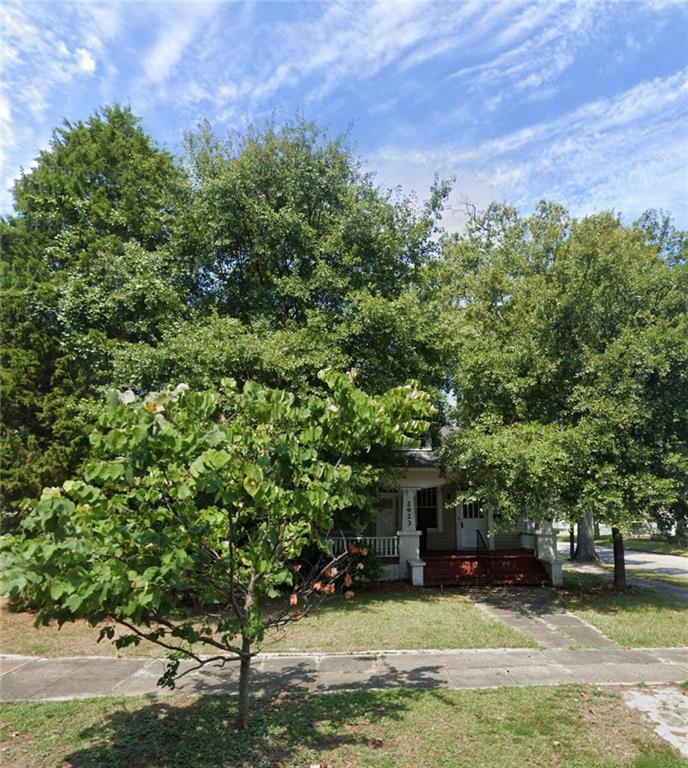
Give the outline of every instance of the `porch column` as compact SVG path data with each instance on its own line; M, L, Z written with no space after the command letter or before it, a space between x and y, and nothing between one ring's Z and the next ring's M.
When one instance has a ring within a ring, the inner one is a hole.
M411 531L416 532L417 526L416 495L417 487L402 488L402 518L401 525L403 533Z
M495 539L494 524L494 511L492 505L490 504L487 509L488 538L488 546L489 550L495 550L496 543Z
M402 577L411 575L413 585L423 586L423 569L424 563L420 559L420 549L419 545L421 533L417 529L416 495L417 487L403 487L402 492L402 502L401 529L398 533L399 543L399 558L400 570Z
M552 523L543 521L539 523L534 536L535 542L535 555L541 562L545 568L549 576L553 586L561 586L563 582L562 573L562 564L558 557L557 542L557 530Z

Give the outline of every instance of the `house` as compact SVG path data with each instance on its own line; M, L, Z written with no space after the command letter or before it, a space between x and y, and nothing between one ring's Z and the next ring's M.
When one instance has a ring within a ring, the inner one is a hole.
M363 543L384 560L384 578L391 580L407 580L416 586L502 584L543 584L562 585L561 563L557 554L556 529L552 523L533 523L523 518L513 530L503 530L499 523L498 511L465 497L452 479L443 475L437 455L429 448L398 450L399 460L396 487L381 490L376 518L361 536L343 529L332 539L335 553L342 552L354 542Z

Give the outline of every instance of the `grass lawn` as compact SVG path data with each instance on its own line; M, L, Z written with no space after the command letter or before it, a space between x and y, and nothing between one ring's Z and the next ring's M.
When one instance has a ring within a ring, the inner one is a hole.
M397 648L408 649L450 648L537 647L536 643L525 635L496 620L489 619L477 609L467 597L450 591L441 592L436 589L419 589L400 584L390 584L374 590L358 593L353 601L347 601L338 597L327 603L317 612L292 626L277 641L266 644L265 650L342 651L377 650Z
M646 538L624 538L624 545L626 549L636 551L641 551L680 556L688 558L688 548L669 541L656 541ZM596 540L596 544L600 544L606 546L612 546L612 541L611 536L604 536Z
M319 610L270 639L264 645L265 651L316 651L331 652L392 649L515 647L536 647L535 643L523 634L485 616L465 597L455 593L416 589L400 584L391 584L360 592L350 602L336 596L322 606ZM27 655L57 656L74 655L164 655L161 649L146 643L119 651L108 641L97 643L98 630L83 622L65 624L60 630L55 626L34 628L34 614L27 612L11 613L3 606L0 615L0 652Z
M627 709L617 692L576 686L561 686L472 691L424 691L399 689L379 692L346 692L316 696L281 696L256 702L249 730L241 734L232 728L236 701L230 697L180 695L164 698L108 698L67 702L5 705L1 714L0 761L15 768L43 768L61 766L124 768L139 767L189 768L223 766L237 768L299 768L314 764L336 768L409 768L417 766L499 768L678 768L686 762L654 733L652 725L637 712Z
M670 597L644 588L633 587L627 593L619 594L612 590L610 576L564 571L564 585L559 598L564 607L595 626L611 639L624 646L639 647L675 647L688 645L688 602Z

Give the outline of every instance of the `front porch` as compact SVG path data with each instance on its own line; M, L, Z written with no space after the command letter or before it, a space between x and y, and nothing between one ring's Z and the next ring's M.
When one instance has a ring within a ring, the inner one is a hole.
M399 536L378 537L372 536L357 536L353 533L347 536L332 537L333 554L341 554L353 545L366 548L383 560L383 580L410 580L418 586L518 586L552 585L552 575L546 564L539 560L533 549L487 549L419 550L418 556L404 564L399 557Z
M365 546L384 560L384 578L406 580L417 586L450 584L475 585L488 584L515 585L562 584L561 565L557 555L556 530L552 523L535 524L523 519L510 531L501 526L497 511L466 497L441 475L438 464L431 450L405 451L406 466L400 474L397 489L380 492L376 520L361 537L344 531L332 540L335 553L342 552L353 543Z

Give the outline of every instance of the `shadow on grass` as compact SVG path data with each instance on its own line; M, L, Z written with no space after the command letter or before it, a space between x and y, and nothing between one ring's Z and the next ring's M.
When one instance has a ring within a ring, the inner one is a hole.
M81 746L58 762L71 768L220 768L299 768L314 764L352 767L359 765L418 765L420 750L409 750L408 733L415 743L424 744L426 726L438 716L448 741L452 739L452 726L459 721L479 746L477 753L469 742L467 760L442 765L495 765L500 756L508 767L520 764L511 752L513 747L524 759L531 755L535 764L559 764L557 745L545 746L544 763L534 751L523 747L524 741L547 734L547 744L554 738L570 739L580 729L579 710L595 706L605 716L605 707L594 700L570 713L556 706L562 696L582 694L566 688L538 693L536 700L513 691L506 703L492 692L474 692L461 699L440 691L427 692L399 689L384 691L342 692L321 696L289 694L255 700L248 730L242 732L235 730L236 703L232 696L183 697L139 703L120 699L110 701L110 710L77 733ZM631 762L625 758L593 760L585 749L576 763L577 750L568 765L650 768L678 768L686 763L665 745L651 743L645 755Z
M235 730L236 703L233 697L205 695L191 700L157 700L134 710L119 710L107 715L96 724L83 730L78 737L91 744L67 756L64 764L73 768L134 768L150 768L162 766L235 766L239 768L266 766L307 765L318 760L319 755L338 749L377 749L379 739L374 738L375 729L368 726L384 719L398 719L412 707L419 692L397 690L382 692L342 692L325 696L295 695L266 696L254 701L249 729L243 732Z

